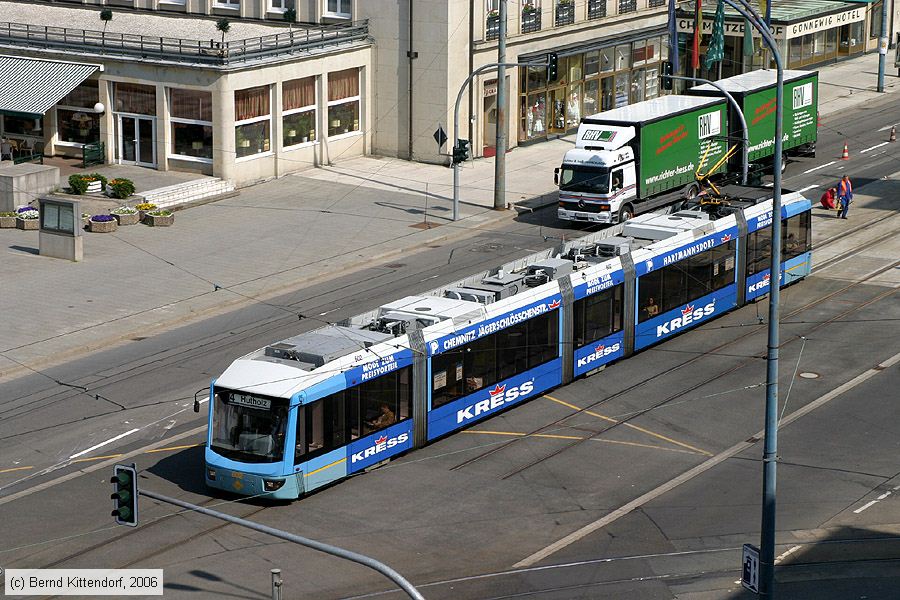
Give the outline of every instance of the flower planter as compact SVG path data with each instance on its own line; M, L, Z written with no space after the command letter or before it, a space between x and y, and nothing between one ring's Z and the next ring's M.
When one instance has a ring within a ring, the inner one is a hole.
M137 212L129 214L124 214L112 213L116 220L119 226L133 225L138 223L140 220L140 214Z
M174 214L163 216L159 216L148 214L146 214L143 220L144 223L153 227L167 227L174 224Z
M101 222L90 220L88 223L88 231L95 233L107 233L117 231L117 220L105 221Z
M16 217L16 228L23 230L35 230L39 229L39 219L23 219Z
M98 193L102 191L102 182L98 180L89 182L87 186L86 193Z
M16 217L12 216L0 216L0 228L16 228Z

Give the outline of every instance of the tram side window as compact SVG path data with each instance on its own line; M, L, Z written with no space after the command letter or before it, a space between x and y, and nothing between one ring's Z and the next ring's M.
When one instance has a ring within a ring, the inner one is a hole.
M736 242L733 240L710 250L712 261L712 282L711 286L712 290L720 290L735 282L735 256Z
M575 346L580 347L607 336L622 329L621 311L623 286L621 284L614 287L576 301L574 305L574 316Z
M663 299L661 303L661 311L664 312L677 308L683 305L689 300L685 284L684 272L680 263L675 263L661 269L662 279Z
M528 369L534 368L558 357L559 353L559 336L558 311L553 311L539 317L531 319L527 323Z
M301 414L305 414L305 437L306 443L305 454L320 454L347 444L344 392L342 391L305 406ZM295 461L299 462L300 458L295 451ZM298 448L297 452L303 455L302 449Z
M748 234L747 251L747 271L748 275L753 275L762 272L770 267L771 257L771 228L767 227Z
M458 348L432 357L432 407L436 408L464 395L464 371L463 366L464 348Z
M528 369L528 357L529 351L527 336L528 322L524 322L503 330L495 334L497 339L497 357L498 371L497 380L503 380Z
M782 233L782 260L786 260L792 258L802 255L810 249L809 236L811 216L809 212L804 212L791 217L783 222Z
M496 383L496 334L480 338L465 346L464 365L464 374L465 378L464 395L474 392L492 384Z
M643 322L658 315L663 301L663 275L661 270L657 270L646 274L640 277L638 285L639 289L638 308L639 306L638 322Z

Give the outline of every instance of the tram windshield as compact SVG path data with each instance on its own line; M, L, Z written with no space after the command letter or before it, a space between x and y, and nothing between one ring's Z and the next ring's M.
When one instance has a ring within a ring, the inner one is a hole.
M563 165L560 171L560 191L605 194L609 192L609 170L606 168L579 167L567 165Z
M287 417L287 400L271 398L231 391L217 390L214 396L212 449L225 457L240 461L254 463L277 462L283 458Z

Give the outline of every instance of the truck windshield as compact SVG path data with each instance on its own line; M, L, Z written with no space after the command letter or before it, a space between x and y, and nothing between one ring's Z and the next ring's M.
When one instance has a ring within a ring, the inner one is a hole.
M279 462L283 457L287 416L287 400L263 397L233 391L217 390L214 395L212 449L225 457L244 462L255 463Z
M604 194L609 192L609 170L604 168L587 168L567 166L563 166L560 171L560 191L581 192Z

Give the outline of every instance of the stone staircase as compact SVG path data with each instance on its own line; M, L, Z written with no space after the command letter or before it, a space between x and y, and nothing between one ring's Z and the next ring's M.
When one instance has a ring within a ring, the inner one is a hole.
M224 180L217 178L209 177L146 191L140 194L144 198L144 202L152 203L161 208L166 208L194 202L207 198L211 198L235 192L235 187L232 181Z

